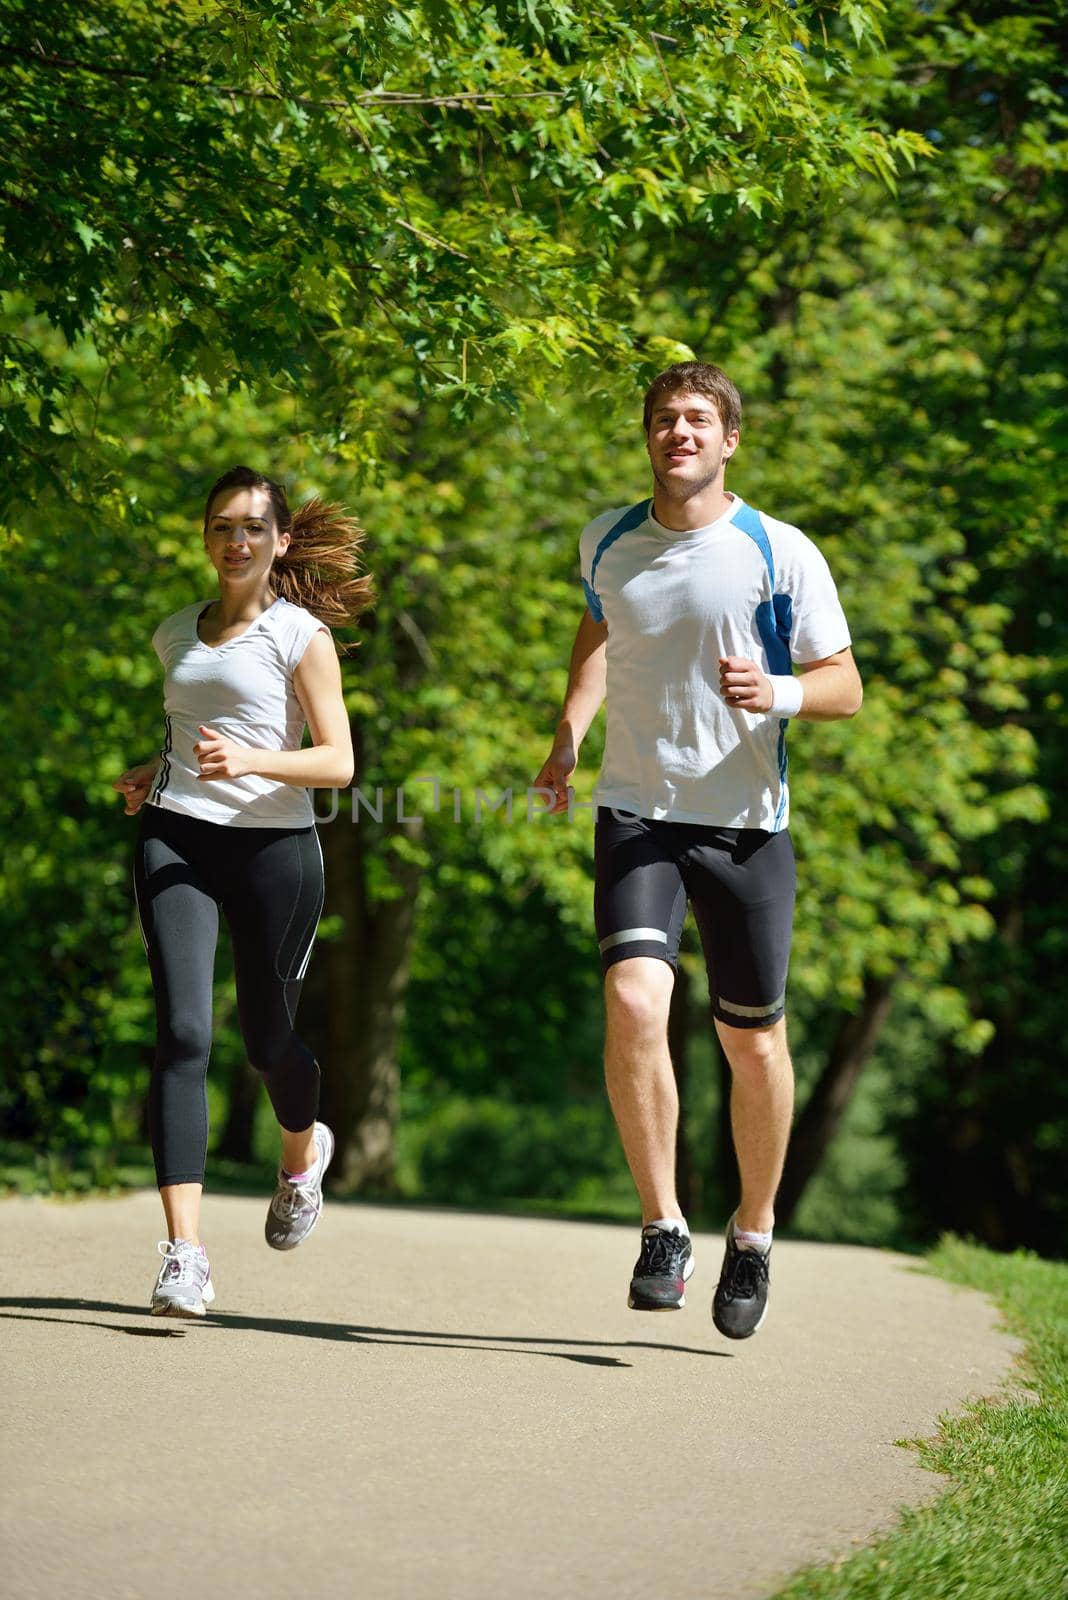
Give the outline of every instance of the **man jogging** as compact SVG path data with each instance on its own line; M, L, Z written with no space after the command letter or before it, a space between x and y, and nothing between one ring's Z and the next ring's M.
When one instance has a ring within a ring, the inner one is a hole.
M644 427L654 482L652 499L596 517L581 535L581 568L587 604L573 647L567 693L551 753L536 782L556 793L553 811L564 811L582 739L607 696L606 752L595 796L595 920L605 980L607 1088L643 1214L641 1250L628 1301L635 1310L679 1309L694 1262L689 1234L674 1188L678 1097L667 1044L668 1014L686 902L691 901L703 946L715 1025L732 1072L731 1119L742 1187L712 1308L715 1325L727 1338L749 1338L765 1317L774 1208L791 1122L794 1084L783 1016L795 886L785 748L788 719L828 720L855 715L863 698L847 626L825 558L800 530L754 509L724 488L725 467L739 445L741 401L733 382L717 367L695 362L674 366L655 379L645 399Z

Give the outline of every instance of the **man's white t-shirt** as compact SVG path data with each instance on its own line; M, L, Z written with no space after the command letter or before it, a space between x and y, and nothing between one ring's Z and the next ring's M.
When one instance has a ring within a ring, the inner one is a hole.
M607 623L607 724L604 760L595 793L595 803L655 819L777 831L788 826L789 810L784 717L729 708L719 689L720 658L733 655L756 661L769 676L829 656L850 646L849 630L827 563L815 544L795 527L758 512L734 495L723 515L709 526L682 533L662 527L653 517L652 501L604 513L584 528L580 542L582 581L592 616Z
M293 676L312 636L326 626L307 610L279 598L237 637L216 646L205 645L199 638L196 621L211 601L198 601L162 621L151 640L165 670L164 694L166 733L160 768L147 803L235 827L304 827L315 821L308 790L253 774L237 779L199 780L200 767L192 747L201 740L200 725L207 725L239 745L268 750L299 750L305 727L305 715L293 688Z

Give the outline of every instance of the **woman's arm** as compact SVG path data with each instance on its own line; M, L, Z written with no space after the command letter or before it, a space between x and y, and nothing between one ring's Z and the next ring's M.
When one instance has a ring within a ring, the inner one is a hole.
M240 746L206 725L200 727L201 739L193 748L200 765L200 781L256 775L301 787L347 787L353 780L354 766L350 727L343 699L340 666L329 634L322 630L311 639L294 674L294 688L305 714L313 742L310 747L296 751L274 751Z

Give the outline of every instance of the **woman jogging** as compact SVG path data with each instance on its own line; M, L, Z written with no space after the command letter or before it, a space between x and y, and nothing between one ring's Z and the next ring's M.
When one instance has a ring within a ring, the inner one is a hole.
M323 902L323 866L308 787L346 787L353 778L353 756L338 659L328 628L348 624L371 603L372 579L358 572L362 530L341 509L312 500L291 514L283 487L245 467L234 467L214 483L205 507L203 543L218 576L219 597L185 607L159 624L152 641L165 670L166 741L158 758L126 771L114 785L125 797L127 816L142 812L134 869L135 899L156 995L157 1043L149 1100L153 1153L169 1237L158 1246L165 1258L151 1300L152 1313L197 1318L216 1297L198 1225L207 1145L206 1071L211 1044L212 979L220 907L231 932L239 1016L249 1060L263 1076L281 1131L281 1165L266 1221L267 1244L284 1251L306 1240L322 1209L322 1182L333 1152L333 1134L317 1119L319 1066L294 1029L296 1010ZM300 748L306 723L313 743Z

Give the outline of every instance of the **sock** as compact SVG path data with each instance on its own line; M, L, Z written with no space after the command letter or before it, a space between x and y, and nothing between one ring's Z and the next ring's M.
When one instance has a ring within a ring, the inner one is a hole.
M743 1231L738 1228L736 1221L732 1218L732 1228L734 1241L740 1248L753 1250L766 1255L772 1246L773 1232L762 1233Z
M299 1183L307 1180L311 1170L297 1173L291 1173L283 1169L286 1179L291 1182Z
M645 1224L644 1227L656 1227L666 1232L674 1230L686 1237L690 1237L688 1225L684 1218L672 1218L670 1219L656 1219Z

